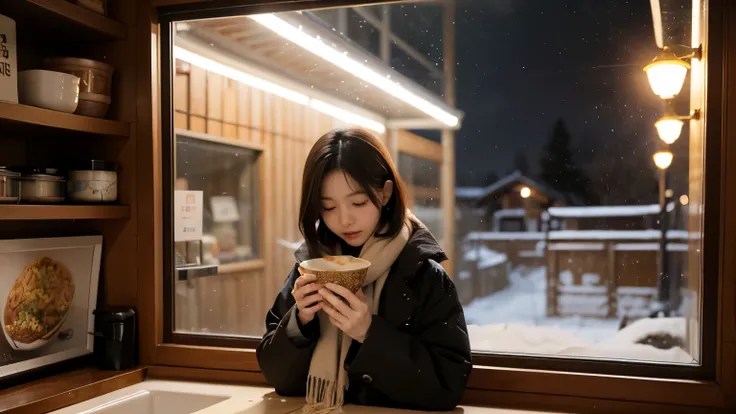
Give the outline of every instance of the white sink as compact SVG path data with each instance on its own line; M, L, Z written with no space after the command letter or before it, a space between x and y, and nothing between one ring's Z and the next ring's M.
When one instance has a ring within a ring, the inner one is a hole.
M105 402L97 406L81 412L85 413L108 414L128 413L151 414L167 413L176 414L191 414L205 408L216 404L229 398L228 397L197 394L190 394L166 391L146 390L140 390L113 400Z
M168 414L284 414L295 411L303 405L303 400L284 399L278 396L269 388L175 381L148 380L53 412L53 414Z

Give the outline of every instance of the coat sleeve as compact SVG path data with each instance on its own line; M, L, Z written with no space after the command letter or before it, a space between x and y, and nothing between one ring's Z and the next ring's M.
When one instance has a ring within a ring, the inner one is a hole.
M370 381L371 386L393 400L418 410L447 411L454 409L459 404L472 368L470 344L464 314L453 283L439 264L430 260L421 278L421 306L415 317L419 319L421 328L418 334L412 334L401 331L380 316L374 316L366 338L350 367L351 374Z
M266 333L262 339L256 351L259 366L268 383L273 386L278 394L284 396L304 396L306 392L306 385L312 353L319 337L319 322L316 318L304 327L298 321L294 298L291 294L295 280L300 276L295 266L266 317Z

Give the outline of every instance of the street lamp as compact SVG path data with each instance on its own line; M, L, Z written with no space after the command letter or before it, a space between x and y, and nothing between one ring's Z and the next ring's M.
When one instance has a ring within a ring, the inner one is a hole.
M646 73L651 87L654 93L663 99L668 100L673 98L681 91L690 64L683 59L700 59L703 50L699 47L691 50L690 54L685 56L679 57L668 47L664 47L658 56L649 64L643 69Z
M660 171L659 178L659 221L660 227L659 266L658 301L660 306L664 306L664 309L658 309L669 313L670 295L670 284L668 264L666 250L668 225L666 212L667 192L667 172L673 160L673 154L668 150L662 150L655 153L653 157L655 164Z
M664 116L655 122L655 127L660 139L668 146L674 143L681 134L684 120L700 119L700 111L695 109L690 116L680 116L675 113L672 99L679 94L682 88L690 66L685 60L695 59L699 61L702 57L702 45L695 48L686 48L690 51L686 55L678 56L668 47L664 47L658 56L648 65L644 69L653 92L667 102L667 107ZM667 228L666 203L668 196L666 192L667 184L667 172L673 160L673 154L668 149L653 154L654 163L660 171L659 180L659 202L660 212L659 216L661 233L660 240L658 302L664 309L655 309L654 315L662 310L668 313L672 311L671 307L675 304L670 293L670 284L668 264L666 256Z
M669 145L675 142L680 136L685 120L698 120L700 117L700 111L696 109L688 116L683 116L677 115L673 107L672 101L668 101L666 110L664 115L658 120L654 124L657 130L659 138L667 144Z
M654 154L653 157L655 164L660 170L665 171L671 164L673 160L673 156L672 152L664 150L666 151L659 151ZM664 190L663 188L662 194L664 194Z

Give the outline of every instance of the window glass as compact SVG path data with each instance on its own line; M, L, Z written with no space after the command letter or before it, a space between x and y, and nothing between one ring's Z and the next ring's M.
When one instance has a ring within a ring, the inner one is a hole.
M175 281L175 331L182 333L242 334L239 326L231 325L227 322L243 318L243 314L236 315L232 318L221 319L234 309L223 306L223 293L229 290L231 296L243 285L238 267L259 258L259 236L258 219L259 210L257 158L259 152L230 143L221 143L210 140L208 136L183 132L176 136L176 167L175 198L185 200L185 204L176 206L181 209L191 207L186 202L186 195L195 195L202 205L195 204L192 214L201 217L201 234L195 239L175 242L175 259L177 274ZM234 303L239 300L228 296L227 300ZM252 301L253 295L243 292L248 299Z
M177 22L174 38L175 190L202 192L201 233L191 240L175 240L177 259L188 265L217 265L216 271L197 270L175 282L176 328L193 333L260 337L266 314L294 263L294 250L303 242L297 226L301 180L307 152L319 136L336 127L359 126L376 134L390 149L408 189L410 207L432 232L452 259L450 272L464 308L473 350L478 353L540 355L697 365L702 361L702 226L704 170L705 85L702 61L691 57L692 46L704 43L699 23L705 6L699 1L663 0L653 9L649 1L549 0L505 1L457 0L452 10L438 2L394 4ZM662 66L643 71L665 48L691 67L680 64L683 86L674 96L660 97L678 76L663 77ZM664 151L672 155L666 169L656 166L653 154ZM695 109L702 111L699 120L686 119ZM655 125L666 114L670 123Z
M407 194L409 201L409 209L423 222L433 235L442 245L443 231L442 225L443 217L440 202L440 163L405 153L399 153L398 164L400 174L406 185Z

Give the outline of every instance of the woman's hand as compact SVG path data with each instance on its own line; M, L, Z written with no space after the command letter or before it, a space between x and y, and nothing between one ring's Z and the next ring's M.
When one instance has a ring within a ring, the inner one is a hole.
M295 280L294 288L292 291L292 295L295 299L298 312L297 313L299 321L302 325L306 325L314 319L315 315L322 307L322 303L323 297L317 292L323 286L315 283L317 276L310 274L303 274Z
M328 315L332 324L356 341L363 343L372 322L372 316L369 312L369 310L361 289L355 295L349 290L336 284L328 283L319 292L324 299L322 308ZM347 303L340 298L336 294L345 299Z

